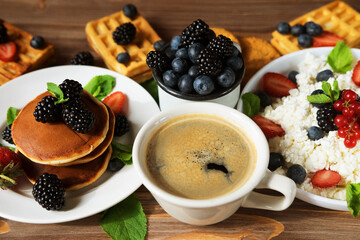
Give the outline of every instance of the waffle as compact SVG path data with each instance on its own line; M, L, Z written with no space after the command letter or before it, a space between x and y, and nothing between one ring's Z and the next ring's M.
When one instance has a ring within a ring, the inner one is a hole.
M360 14L355 10L345 3L341 1L334 1L324 6L310 12L288 23L292 26L296 24L304 24L308 21L312 21L322 26L324 30L335 33L339 36L343 38L349 47L360 47ZM278 31L273 31L271 43L282 55L292 52L297 51L302 49L297 42L297 37L292 36L291 34L285 35L280 34Z
M232 40L230 41L236 42L239 46L240 44L240 43L238 39L230 32L227 30L223 28L210 28L215 32L216 36L220 35L220 34Z
M143 16L138 14L136 18L132 20L124 15L122 11L110 15L87 23L85 31L90 45L103 59L108 68L118 72L131 78L139 83L146 81L152 77L152 73L146 62L146 57L147 53L153 50L153 44L160 39L160 38ZM130 44L124 45L117 45L112 38L112 33L120 24L131 22L136 28L136 35L134 40ZM127 52L130 56L130 62L126 64L117 63L116 56L122 52Z
M30 46L30 41L34 36L8 23L3 21L4 26L7 28L7 31L10 41L12 41L16 44L17 50L17 58L13 61L5 62L0 59L0 85L1 85L27 72L46 66L51 65L54 61L54 46L48 43L47 42L43 49L36 49Z

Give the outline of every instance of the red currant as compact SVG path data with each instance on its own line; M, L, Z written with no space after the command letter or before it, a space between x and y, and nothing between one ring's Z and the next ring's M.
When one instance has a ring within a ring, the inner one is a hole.
M344 127L343 127L339 129L338 132L338 136L341 138L345 138L347 134L348 131L349 130Z
M351 103L350 108L354 110L355 114L359 114L360 112L360 102L355 101Z
M357 95L354 91L350 90L345 90L342 94L342 98L346 101L351 102L356 101L357 97Z
M356 140L360 140L360 129L356 129L353 134L356 139Z
M349 118L353 117L355 113L353 109L349 108L343 108L342 112L345 117Z
M353 128L355 130L360 128L360 125L356 122L354 122L352 126L352 130Z
M338 99L340 100L335 101L334 105L334 109L339 112L341 112L343 110L344 106L344 100Z
M352 148L356 146L357 140L356 141L355 137L348 137L350 138L345 138L344 143L345 147L350 148Z
M335 125L338 127L342 127L347 124L348 124L348 122L347 118L346 118L342 115L337 115L334 120Z

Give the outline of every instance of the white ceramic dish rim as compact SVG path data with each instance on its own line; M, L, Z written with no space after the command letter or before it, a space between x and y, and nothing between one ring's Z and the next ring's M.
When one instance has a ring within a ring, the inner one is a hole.
M30 183L23 176L21 183L16 190L0 190L0 216L9 219L20 222L44 224L67 222L87 217L100 212L110 207L123 200L137 189L142 184L133 165L123 167L119 172L113 173L105 172L96 182L80 190L72 191L66 193L70 199L66 199L70 206L64 205L65 210L57 211L48 211L44 209L35 201L31 195ZM84 85L90 81L93 76L106 74L114 76L117 81L116 85L113 91L122 91L128 96L127 116L131 124L131 131L120 138L116 139L121 143L128 144L132 143L137 133L145 122L154 115L160 112L158 105L148 92L136 82L125 76L110 70L98 67L68 65L70 66L59 66L38 70L21 76L7 83L0 87L0 126L2 130L6 123L6 111L9 106L13 106L20 109L29 101L46 90L46 82L61 83L65 78L69 78L77 80ZM0 140L1 145L7 145L1 138Z
M285 55L273 61L266 65L255 74L249 81L245 86L241 94L241 95L247 92L249 92L258 87L258 83L262 76L267 72L276 72L280 73L285 74L295 68L296 63L301 61L299 59L309 53L316 55L317 56L328 55L334 47L323 47L321 48L311 48L302 50ZM347 207L347 202L340 200L332 199L324 197L310 193L298 188L296 196L299 199L309 203L317 206L334 210L345 211L349 211ZM358 60L360 60L360 49L351 49L353 56ZM240 96L239 102L237 108L240 111L242 111L242 102ZM291 68L292 65L294 68Z

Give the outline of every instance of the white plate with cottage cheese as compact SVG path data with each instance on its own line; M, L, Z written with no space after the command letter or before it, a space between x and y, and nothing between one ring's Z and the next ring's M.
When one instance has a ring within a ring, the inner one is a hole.
M133 165L127 165L116 173L107 171L95 182L90 185L78 190L70 191L66 191L66 198L64 207L59 211L48 211L40 206L34 199L32 195L32 185L24 176L20 177L18 184L14 189L6 190L0 190L0 216L15 221L31 223L57 223L71 221L87 217L100 212L112 206L126 198L132 193L142 184ZM146 90L134 81L125 76L110 70L98 67L69 65L48 68L32 72L19 77L7 83L0 87L0 128L2 132L6 125L6 115L8 107L13 107L20 109L25 106L28 102L47 89L46 83L51 82L59 84L66 79L73 79L79 82L84 86L94 77L98 75L110 75L116 78L116 84L113 91L122 91L127 97L127 104L124 108L125 114L130 124L130 132L115 140L123 144L132 144L135 137L142 126L145 122L160 111L156 102ZM4 140L0 139L0 145L8 145Z
M303 166L307 172L314 172L326 168L339 172L342 177L342 181L354 183L360 182L360 140L354 148L349 149L344 146L343 141L336 137L337 131L332 131L322 139L315 141L310 140L307 136L307 130L310 126L317 125L316 116L317 109L310 104L306 98L309 95L316 89L321 89L321 82L317 82L315 78L317 73L323 70L332 69L330 65L326 62L327 58L333 47L325 47L321 48L310 48L285 55L275 60L264 67L254 75L243 89L242 94L249 92L253 92L258 89L262 89L262 85L261 80L265 73L270 72L275 72L287 76L290 71L294 70L300 73L296 76L297 82L297 89L290 90L290 95L285 97L274 99L272 104L259 114L281 125L285 132L285 137L276 137L269 140L270 151L275 152L279 152L284 155L286 164L299 164ZM314 205L335 210L348 211L346 199L346 194L345 187L338 187L320 188L312 186L310 177L308 175L303 184L298 184L297 198ZM334 73L334 77L327 81L332 85L334 80L337 80L339 84L339 89L352 89L360 96L360 88L355 85L351 80L352 70L344 74ZM360 49L351 49L353 58L352 69L360 59ZM236 109L243 112L243 106L241 98ZM275 171L280 174L285 174L285 170L280 168Z

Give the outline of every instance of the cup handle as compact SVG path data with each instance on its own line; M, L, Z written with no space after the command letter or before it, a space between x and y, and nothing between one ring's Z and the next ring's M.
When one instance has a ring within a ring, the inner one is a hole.
M283 196L272 196L255 192L250 192L245 200L242 204L242 207L262 209L270 210L279 211L283 210L289 207L292 203L295 197L296 193L296 186L293 180L287 177L267 171L264 177L256 188L257 189L271 189L279 192L283 194Z

